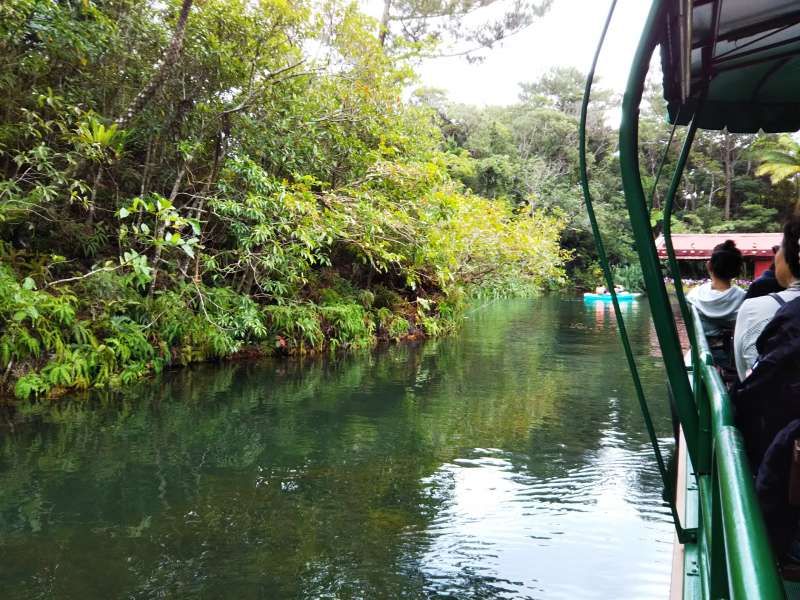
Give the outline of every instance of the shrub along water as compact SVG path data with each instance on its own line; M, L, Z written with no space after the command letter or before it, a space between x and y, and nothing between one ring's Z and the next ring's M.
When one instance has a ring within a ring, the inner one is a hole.
M380 339L395 340L411 335L435 335L454 327L468 299L477 295L519 295L559 284L562 276L561 219L532 210L518 210L509 201L482 198L448 173L455 157L448 153L431 109L402 102L402 91L415 76L409 65L424 47L383 48L376 24L349 3L218 0L144 3L137 0L70 2L11 0L0 4L0 81L6 93L0 114L0 354L2 389L23 398L54 396L66 390L127 383L169 366L233 356L246 349L289 354L368 347Z

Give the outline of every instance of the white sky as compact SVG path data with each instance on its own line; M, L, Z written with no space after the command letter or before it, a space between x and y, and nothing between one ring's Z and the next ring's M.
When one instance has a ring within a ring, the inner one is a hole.
M418 70L421 76L421 85L444 89L452 101L478 105L515 103L520 83L535 80L552 66L574 66L584 72L588 70L611 0L556 0L550 11L530 27L495 47L482 64L470 64L463 58L438 59L426 61ZM650 5L649 0L618 0L616 11L597 69L600 86L623 92L631 60ZM368 12L380 15L379 0L368 0Z

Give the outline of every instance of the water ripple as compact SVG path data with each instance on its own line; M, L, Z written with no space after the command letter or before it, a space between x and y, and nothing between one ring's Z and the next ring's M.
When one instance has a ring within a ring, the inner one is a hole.
M642 597L664 595L669 552L653 552L652 537L660 538L665 545L670 542L669 512L652 489L643 489L638 480L643 474L653 470L649 447L626 450L609 443L601 445L583 465L559 477L541 478L519 467L517 457L506 452L478 449L445 465L424 482L443 503L439 513L422 534L430 541L423 562L431 593L510 598L542 598L547 588L546 598L603 597L603 593L595 592L596 578L614 580ZM626 557L638 565L636 569L618 569ZM489 587L482 591L474 589L479 581ZM610 435L603 439L614 440L616 436Z

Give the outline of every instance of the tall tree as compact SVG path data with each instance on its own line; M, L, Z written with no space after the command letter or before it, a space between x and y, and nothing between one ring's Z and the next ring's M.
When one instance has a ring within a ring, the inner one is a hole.
M177 62L183 47L186 27L193 2L193 0L183 0L177 22L171 42L158 66L157 70L149 82L131 102L126 111L115 121L121 128L125 128L159 90L164 84Z
M571 66L557 66L550 69L536 81L521 83L519 97L520 101L525 104L544 105L577 118L579 114L584 92L585 76L582 72ZM612 93L608 90L595 85L592 92L592 114L604 113L612 101Z
M553 0L383 0L383 11L378 34L381 46L388 48L393 44L401 48L411 44L422 47L428 56L465 56L471 60L481 60L481 51L491 48L497 43L529 26L535 18L542 16L550 7Z
M732 134L726 130L702 132L698 137L699 144L703 149L703 153L707 159L712 159L717 162L721 170L721 185L724 192L723 219L730 220L734 215L737 205L742 203L742 195L737 193L737 189L739 178L750 175L750 164L747 159L750 155L751 146L756 139L755 135L746 135ZM713 183L710 189L715 189Z

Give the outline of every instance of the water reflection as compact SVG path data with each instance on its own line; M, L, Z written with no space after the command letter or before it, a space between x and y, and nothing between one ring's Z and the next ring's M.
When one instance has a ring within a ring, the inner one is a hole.
M668 512L661 506L658 476L619 350L611 314L572 300L499 303L473 313L459 337L328 362L238 364L185 370L123 393L72 402L45 416L23 415L3 431L0 452L0 579L6 598L108 598L112 597L251 598L637 598L666 595L672 535ZM643 362L642 372L660 430L670 431L661 371L653 360ZM639 357L646 357L649 332L646 306L631 306L627 323Z
M432 591L457 597L476 594L515 598L608 598L611 589L621 590L630 597L657 597L664 593L663 555L670 551L662 524L670 515L663 507L648 505L651 499L639 491L632 475L650 455L649 447L630 452L617 448L603 448L589 464L573 471L563 479L541 480L516 471L511 462L476 449L474 458L457 460L440 468L429 482L433 492L447 498L442 510L428 530L435 540L423 560ZM637 558L637 569L620 568L619 557L628 555L632 547L645 550ZM651 539L660 537L663 543L650 544Z

